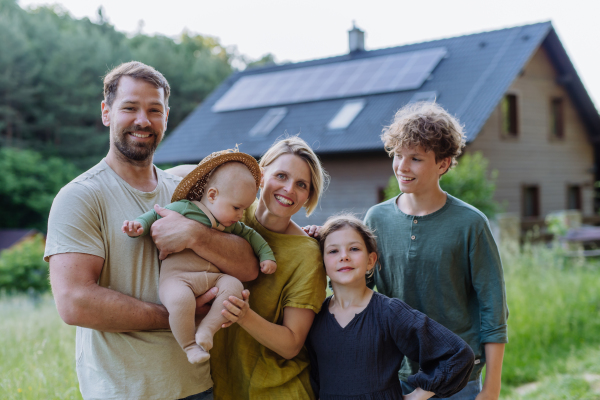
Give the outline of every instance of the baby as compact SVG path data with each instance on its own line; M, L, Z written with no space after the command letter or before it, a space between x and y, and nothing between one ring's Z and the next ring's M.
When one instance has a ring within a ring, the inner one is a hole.
M175 190L171 203L164 208L176 211L189 218L221 231L235 234L244 238L250 243L260 262L261 272L268 274L274 273L277 267L272 250L259 234L239 221L242 217L244 210L252 204L256 197L261 176L260 168L254 158L247 154L229 150L214 153L202 160L199 165L182 180ZM243 286L238 279L222 273L213 265L197 255L189 248L181 252L169 255L162 263L159 284L159 292L160 300L169 312L169 321L174 336L186 354L190 363L199 363L207 361L210 357L208 351L213 347L213 336L227 320L221 313L223 308L222 303L231 295L241 298ZM139 217L134 221L124 221L122 231L132 238L149 234L151 224L161 217L153 209ZM219 288L219 293L207 315L195 330L195 298L215 286Z

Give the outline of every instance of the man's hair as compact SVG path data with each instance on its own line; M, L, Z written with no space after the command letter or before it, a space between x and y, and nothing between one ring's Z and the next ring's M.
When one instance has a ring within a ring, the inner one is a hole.
M271 164L280 156L286 154L290 154L295 155L301 158L308 164L311 174L309 197L304 206L307 217L311 214L317 206L319 199L328 183L329 177L323 168L319 159L310 146L302 139L297 136L291 136L284 139L276 141L261 158L259 163L260 167L264 168Z
M131 61L122 64L109 71L104 78L104 97L105 103L109 106L111 106L116 96L119 82L121 77L126 76L136 79L141 79L151 84L157 88L162 88L164 91L164 96L165 106L168 106L168 99L170 95L170 87L166 79L162 74L152 67L137 61Z
M384 127L381 137L388 155L393 156L397 149L421 146L426 151L434 151L436 163L447 157L451 157L451 164L448 170L457 164L456 158L460 155L465 144L465 137L463 128L457 119L451 115L443 108L434 102L419 102L405 106L396 112L393 122L388 126Z

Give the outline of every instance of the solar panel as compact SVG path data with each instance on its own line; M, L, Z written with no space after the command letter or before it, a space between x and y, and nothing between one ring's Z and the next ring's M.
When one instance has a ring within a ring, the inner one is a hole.
M425 50L381 56L364 59L259 74L243 76L214 104L211 111L218 112L264 107L278 105L366 95L372 94L416 89L420 87L447 52L445 48L440 47Z

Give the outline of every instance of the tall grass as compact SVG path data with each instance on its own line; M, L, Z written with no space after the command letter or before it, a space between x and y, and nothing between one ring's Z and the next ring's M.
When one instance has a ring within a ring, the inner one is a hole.
M81 399L75 369L75 328L65 325L58 316L52 297L48 295L41 298L32 298L25 296L12 297L0 296L0 398L4 400L19 399Z
M558 248L551 249L541 246L526 245L521 251L503 252L507 297L510 313L508 322L509 330L509 343L506 347L503 372L503 383L513 386L538 380L547 375L563 373L567 370L567 360L575 356L584 354L587 348L593 348L600 344L600 263L596 260L586 260L565 257Z
M503 370L503 397L522 398L514 395L514 387L528 382L541 381L540 389L523 398L532 399L588 399L600 397L592 394L590 387L581 377L586 372L600 374L600 364L593 355L600 356L600 261L565 258L559 250L536 246L525 246L522 250L503 251L507 296L510 310L509 325L509 344L507 345ZM0 296L0 399L80 399L74 360L75 328L65 325L59 317L51 297L47 295L37 302L26 296L12 297Z

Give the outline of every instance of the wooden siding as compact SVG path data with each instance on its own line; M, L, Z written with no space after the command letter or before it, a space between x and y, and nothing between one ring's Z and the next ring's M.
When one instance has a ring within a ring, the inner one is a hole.
M522 186L527 185L539 185L541 214L543 216L552 211L561 210L567 208L567 189L569 185L581 185L583 213L588 216L593 213L593 176L594 159L593 148L575 107L565 91L556 81L556 73L543 48L539 48L522 73L513 83L507 93L518 95L518 113L519 133L516 138L505 138L501 136L501 107L496 108L475 140L467 147L466 152L481 151L490 162L490 167L499 171L495 199L504 204L508 212L522 213ZM564 139L556 139L551 136L551 100L559 97L564 98Z

